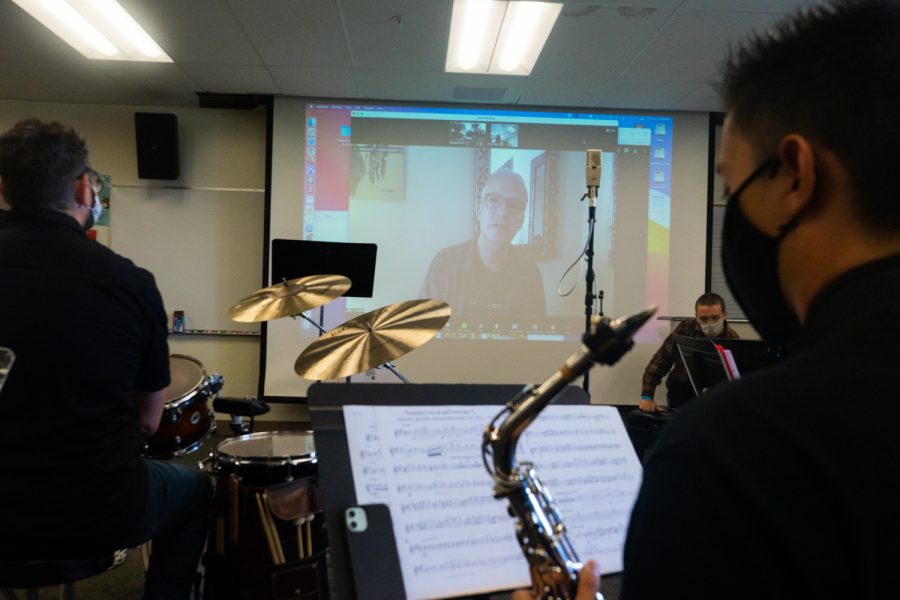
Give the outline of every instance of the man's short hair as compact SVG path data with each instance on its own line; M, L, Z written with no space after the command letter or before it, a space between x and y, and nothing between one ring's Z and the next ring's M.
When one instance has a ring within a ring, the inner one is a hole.
M512 186L515 190L518 196L527 203L528 199L528 190L523 177L512 169L506 166L503 166L490 174L482 188L480 196L478 199L479 205L483 198L488 183L493 180L504 179L512 183Z
M834 152L846 169L858 197L859 218L874 231L889 233L900 228L900 204L889 191L895 187L894 168L897 141L900 137L900 5L896 0L837 0L827 5L812 6L786 19L765 34L756 34L731 52L724 66L722 91L726 107L735 126L750 142L760 162L774 153L780 140L789 133L798 133Z
M88 165L88 155L86 143L73 129L57 122L45 123L34 118L19 122L0 137L0 174L8 203L14 208L46 208L64 211L73 204L73 182L84 173Z
M718 294L709 292L711 293L705 293L698 298L695 303L695 312L700 305L707 306L712 306L717 305L721 307L723 314L727 312L724 299Z

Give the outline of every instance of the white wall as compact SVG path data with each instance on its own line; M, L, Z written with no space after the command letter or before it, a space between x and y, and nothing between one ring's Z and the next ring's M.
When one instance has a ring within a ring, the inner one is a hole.
M0 100L0 130L4 131L21 119L32 117L71 124L88 142L92 167L111 176L110 246L155 274L170 319L172 310L185 310L189 329L260 329L255 325L236 324L227 319L226 309L236 301L261 287L266 143L266 111L42 103ZM224 375L223 396L255 396L258 388L259 337L169 336L170 352L189 355L199 360L208 371ZM181 178L173 182L138 180L133 116L134 112L164 112L178 115ZM305 408L277 404L265 419L306 419Z
M265 111L62 104L0 101L0 129L5 130L18 120L31 116L62 121L75 127L88 141L93 167L112 176L111 244L114 249L155 273L167 310L185 310L189 328L232 329L259 329L255 326L231 323L224 314L227 307L263 285L262 267L265 160ZM259 359L259 337L175 336L170 338L170 351L196 357L210 371L221 373L225 380L224 396L252 396L257 394ZM137 178L133 112L173 112L178 116L182 176L175 182L145 181ZM592 371L592 390L596 402L636 402L640 387L640 376L655 347L640 344L613 369L598 368ZM691 315L694 298L702 292L705 239L699 237L685 240L672 240L672 263L695 266L669 280L670 315ZM672 177L685 177L689 171L706 169L706 140L702 138L706 115L679 114L679 120L688 121L699 138L690 142L697 156L679 156ZM690 200L673 211L672 221L704 222L706 189L689 189ZM534 382L549 376L559 362L575 349L561 349L528 366ZM306 407L275 405L266 419L306 419ZM296 182L273 181L273 194L289 193L300 185L298 170ZM275 132L275 145L284 155L297 151L295 146ZM283 357L291 385L300 385L292 371L295 354ZM410 364L431 359L428 345L407 359ZM272 223L299 222L300 215L273 215ZM653 321L652 325L663 337L671 328L667 321ZM294 324L289 322L290 335L295 337ZM747 326L747 337L754 336ZM277 363L279 357L267 357Z

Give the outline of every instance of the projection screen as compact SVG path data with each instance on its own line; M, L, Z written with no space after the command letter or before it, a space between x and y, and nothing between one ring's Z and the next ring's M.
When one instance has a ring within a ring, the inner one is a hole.
M543 381L577 348L585 323L585 262L581 256L588 238L588 202L584 200L586 150L602 150L602 173L595 213L593 265L605 315L616 316L655 304L659 315L692 315L694 299L703 292L707 222L708 114L662 113L459 105L434 105L275 98L267 249L275 239L370 243L378 245L372 298L342 297L323 307L326 330L358 315L401 301L428 297L448 301L453 312L449 323L433 340L395 361L396 369L415 383L522 383ZM266 398L300 398L310 383L294 374L294 362L305 347L316 339L317 329L300 319L281 318L265 324L261 390ZM590 374L593 402L635 403L643 367L669 329L668 321L654 320L639 333L636 347L615 369L596 369ZM358 380L399 381L389 370L377 369L353 377ZM318 321L318 309L308 314Z

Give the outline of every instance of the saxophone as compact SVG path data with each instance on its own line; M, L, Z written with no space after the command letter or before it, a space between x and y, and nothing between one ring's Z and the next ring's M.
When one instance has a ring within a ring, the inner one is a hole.
M485 429L482 446L483 463L494 481L494 498L508 500L510 513L516 520L517 538L528 562L535 595L539 600L571 600L575 596L578 574L583 566L566 534L566 529L549 492L540 482L531 463L516 464L515 453L517 442L523 432L562 389L596 363L613 365L633 346L632 336L655 313L655 306L638 313L611 321L606 318L593 318L591 332L584 334L580 350L568 358L560 369L539 386L529 385L512 398ZM505 420L496 425L505 414Z

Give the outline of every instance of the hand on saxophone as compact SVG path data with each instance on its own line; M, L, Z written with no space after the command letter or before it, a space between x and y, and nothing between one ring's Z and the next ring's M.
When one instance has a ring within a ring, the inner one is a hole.
M599 594L600 586L600 568L598 563L593 560L589 560L584 565L579 574L579 580L575 598L571 600L596 600L603 597ZM535 600L536 597L533 589L520 589L513 592L510 600Z
M582 569L579 573L579 580L575 600L602 600L603 598L600 593L600 566L595 560L589 560L584 565Z

